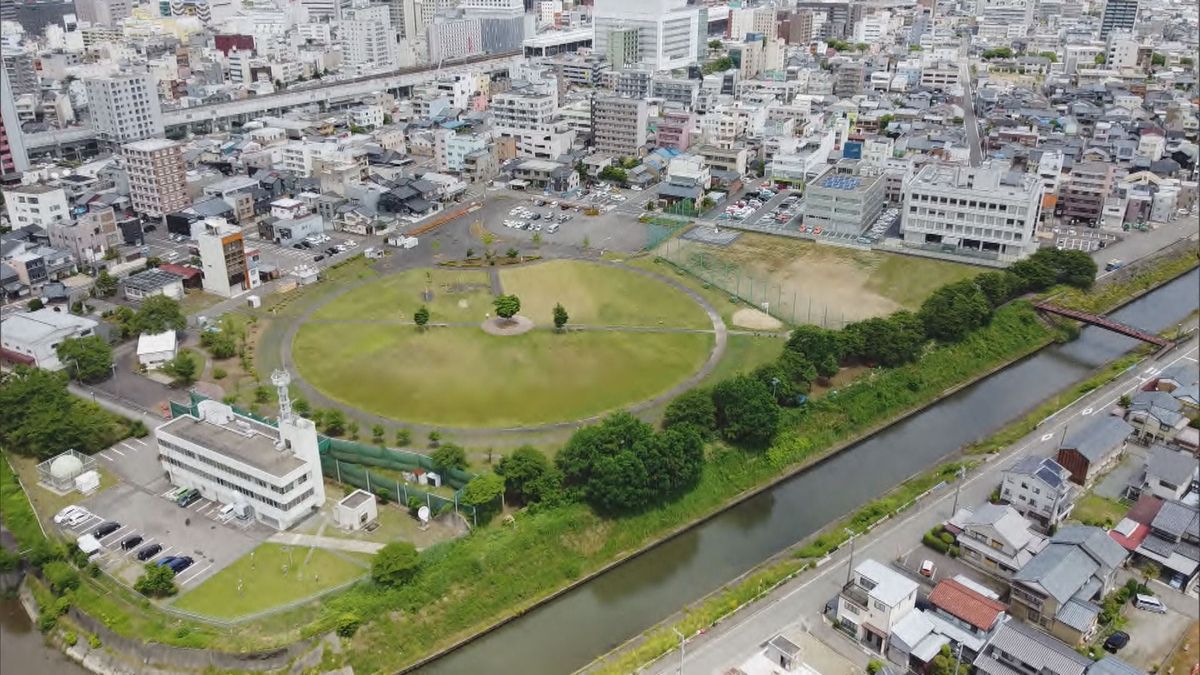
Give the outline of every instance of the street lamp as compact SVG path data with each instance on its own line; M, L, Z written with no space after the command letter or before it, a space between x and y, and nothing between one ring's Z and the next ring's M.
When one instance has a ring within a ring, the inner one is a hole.
M683 671L685 655L685 636L677 628L673 626L672 629L679 639L680 643L680 659L678 673L682 675Z
M776 393L778 384L780 383L780 379L778 377L774 377L771 379L772 389L772 394L773 398L777 398Z

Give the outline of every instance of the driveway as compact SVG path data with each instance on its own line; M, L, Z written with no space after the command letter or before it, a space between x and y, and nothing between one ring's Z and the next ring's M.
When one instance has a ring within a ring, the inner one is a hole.
M1125 611L1126 623L1124 629L1130 636L1130 642L1118 655L1123 659L1142 670L1149 671L1162 662L1171 651L1182 635L1195 620L1195 606L1190 615L1169 608L1165 615L1137 609L1131 606Z

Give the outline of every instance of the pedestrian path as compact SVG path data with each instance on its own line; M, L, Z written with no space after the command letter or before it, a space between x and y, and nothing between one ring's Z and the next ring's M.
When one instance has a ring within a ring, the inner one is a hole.
M331 537L293 533L281 532L268 537L269 542L291 546L310 547L361 553L373 554L380 550L384 545L380 543Z

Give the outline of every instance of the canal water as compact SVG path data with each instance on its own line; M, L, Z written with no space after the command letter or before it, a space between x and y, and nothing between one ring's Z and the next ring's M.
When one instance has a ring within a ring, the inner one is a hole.
M884 492L907 477L1002 427L1047 397L1136 346L1134 340L1089 327L1072 343L1054 346L951 397L685 533L423 668L423 674L510 673L558 675L573 671L830 522ZM57 673L76 675L85 671L45 644L15 599L0 601L0 671L7 673ZM1194 271L1114 313L1116 319L1147 329L1163 330L1186 318L1200 303L1200 273Z
M486 672L558 675L573 671L815 531L972 442L988 436L1051 395L1136 346L1134 339L1087 327L1076 341L1051 347L948 398L811 469L751 499L423 668L422 673L453 674ZM1200 305L1200 273L1193 271L1111 315L1135 326L1158 331L1176 325Z

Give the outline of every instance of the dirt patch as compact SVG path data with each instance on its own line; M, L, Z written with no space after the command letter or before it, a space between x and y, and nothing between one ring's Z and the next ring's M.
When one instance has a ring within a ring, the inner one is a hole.
M492 335L501 336L510 336L519 335L528 332L534 328L534 324L532 320L519 314L509 319L505 319L498 317L494 317L487 320L481 324L481 328L486 332Z
M751 308L743 308L738 310L733 314L732 318L734 325L743 328L758 330L776 330L782 328L783 325L781 321L757 309Z

